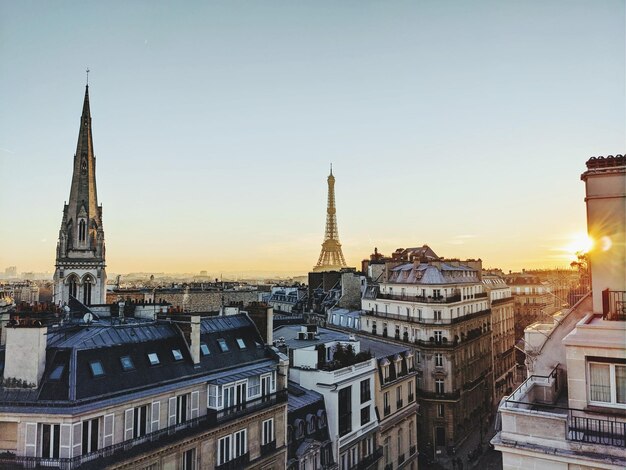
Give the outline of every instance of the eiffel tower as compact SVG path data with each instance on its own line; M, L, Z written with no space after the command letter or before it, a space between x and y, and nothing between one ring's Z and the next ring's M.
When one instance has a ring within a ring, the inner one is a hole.
M332 271L336 271L346 267L346 263L342 251L338 236L338 232L336 216L335 199L334 189L335 179L332 172L332 164L331 166L330 173L327 179L328 185L328 196L327 213L325 237L317 264L313 269L313 272Z

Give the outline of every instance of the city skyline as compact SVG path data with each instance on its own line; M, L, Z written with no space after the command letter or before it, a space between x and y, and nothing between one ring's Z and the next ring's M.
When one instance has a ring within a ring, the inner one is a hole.
M302 274L313 268L323 242L328 164L334 163L339 234L348 266L356 266L376 248L381 252L427 244L443 257L482 258L484 266L511 269L569 266L572 252L584 246L585 208L571 201L584 199L584 187L577 180L588 157L622 152L625 144L624 8L622 2L600 2L596 8L583 2L513 5L481 2L469 12L460 3L405 5L347 4L334 8L330 18L323 6L256 6L240 10L233 6L196 4L185 12L143 2L129 6L132 14L116 19L121 3L108 10L90 3L83 12L91 21L71 26L70 3L38 6L41 16L26 20L34 4L2 4L2 100L11 112L0 113L0 154L6 178L0 190L0 206L5 222L0 228L0 240L12 249L0 252L0 267L17 265L21 271L52 271L62 201L67 200L80 113L85 67L89 66L94 142L110 272L268 272ZM64 43L74 34L81 38L73 48ZM208 51L206 59L196 57L195 49ZM35 73L41 65L48 65L45 74Z

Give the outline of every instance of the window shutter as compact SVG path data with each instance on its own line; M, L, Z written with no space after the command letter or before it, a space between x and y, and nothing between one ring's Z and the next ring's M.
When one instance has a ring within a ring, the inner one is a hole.
M82 422L78 422L73 424L72 429L72 457L80 456L82 452Z
M152 403L151 416L151 432L154 432L158 430L160 425L160 402L157 401Z
M71 453L72 447L71 448L72 428L72 424L60 424L60 445L59 458L67 458L71 457Z
M168 427L170 426L174 426L176 423L176 409L177 401L176 397L172 397L167 401L169 402L168 411Z
M24 456L36 457L37 439L37 423L26 423L25 440L25 449Z
M198 417L199 409L199 391L195 391L191 393L191 416L190 414L191 419L197 418Z
M103 447L108 447L113 445L114 427L114 414L108 414L104 416L103 433Z
M132 408L125 411L125 424L124 441L129 440L133 438L134 422L134 409Z

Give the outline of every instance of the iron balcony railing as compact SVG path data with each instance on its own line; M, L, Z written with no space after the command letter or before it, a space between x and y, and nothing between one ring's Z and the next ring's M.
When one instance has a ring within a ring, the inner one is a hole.
M253 400L241 405L237 405L224 410L208 410L206 415L191 419L175 425L169 426L136 438L127 440L86 454L70 458L58 458L30 457L4 454L0 454L0 469L26 469L44 467L53 467L61 470L86 469L100 469L115 462L129 459L136 455L189 437L199 432L210 429L219 424L233 420L256 411L287 401L287 389Z
M387 294L379 293L377 296L378 299L389 300L396 300L413 302L424 303L431 303L442 304L458 302L462 300L461 294L457 294L449 296L438 296L434 297L430 296L410 295L404 294ZM468 296L467 295L466 300L468 300L472 297Z
M603 319L613 321L626 321L626 291L615 291L607 289L602 292Z
M261 455L264 456L269 454L275 451L276 449L276 440L274 440L266 444L262 444L261 447Z
M582 410L545 403L525 401L523 399L530 391L533 386L553 387L557 395L559 388L558 366L547 376L532 375L521 384L505 401L503 407L512 411L527 412L527 409L551 413L562 416L567 422L567 430L566 439L572 441L626 448L626 419L622 415L604 413L594 410Z
M367 456L362 458L357 464L356 469L361 470L365 470L369 469L374 466L383 455L383 448L377 448L376 450Z
M445 325L454 324L473 319L485 315L491 315L491 309L485 309L480 311L466 314L453 318L445 318L439 319L418 317L414 317L407 315L389 313L372 310L366 310L362 311L363 315L376 317L384 319L398 320L413 323L425 325ZM383 336L386 336L386 330L383 329Z
M250 462L250 456L249 452L248 452L240 456L236 457L229 461L215 467L215 470L238 470Z

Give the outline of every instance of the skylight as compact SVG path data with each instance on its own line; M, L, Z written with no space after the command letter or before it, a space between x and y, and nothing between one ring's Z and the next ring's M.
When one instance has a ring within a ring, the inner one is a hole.
M149 353L148 356L149 361L152 366L160 364L160 361L158 356L157 353Z
M173 357L175 361L178 361L183 359L183 356L180 350L178 349L173 349L172 352Z
M55 381L60 380L62 374L64 370L65 365L64 364L60 364L55 366L49 377L49 380L53 380Z
M96 361L90 361L89 365L90 365L92 376L95 377L103 376L105 374L104 371L102 364L99 360L94 360Z
M240 349L245 349L246 347L245 343L244 343L243 339L239 338L237 338L236 341Z
M227 345L225 340L220 338L220 339L216 340L218 341L218 344L222 352L226 352L230 350L229 349Z
M200 347L201 353L204 356L211 354L207 344L205 343L201 343Z
M120 359L121 364L124 371L132 370L135 368L132 359L128 356L121 356Z

